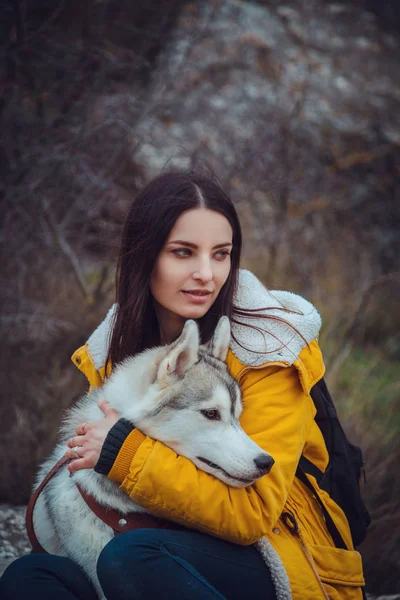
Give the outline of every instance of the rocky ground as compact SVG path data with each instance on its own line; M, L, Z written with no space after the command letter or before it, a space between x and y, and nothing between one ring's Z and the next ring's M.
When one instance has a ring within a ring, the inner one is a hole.
M0 504L0 576L6 568L14 559L27 554L30 550L30 545L25 530L25 516L26 506L12 506L8 504ZM375 597L368 595L368 600L400 600L400 594Z
M30 545L25 530L25 516L26 506L13 506L3 503L0 507L0 575L12 560L25 554L30 551Z

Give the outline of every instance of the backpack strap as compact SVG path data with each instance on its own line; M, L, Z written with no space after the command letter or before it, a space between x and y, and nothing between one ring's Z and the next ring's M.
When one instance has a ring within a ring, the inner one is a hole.
M309 488L312 492L319 504L322 510L325 520L327 528L337 548L348 550L348 548L328 511L325 506L321 498L316 490L308 478L305 472L299 464L295 474L301 482ZM301 464L303 456L301 457L300 462ZM315 465L312 466L316 469Z
M310 395L316 409L315 421L323 436L329 457L329 464L323 473L310 461L303 456L300 461L301 469L316 479L319 489L324 490L344 512L349 524L354 546L358 546L365 539L368 526L371 520L368 510L362 498L359 482L364 466L361 448L349 442L339 419L331 396L323 379L321 379L311 388Z
M313 463L303 455L302 455L299 462L299 466L301 470L313 476L316 480L319 486L325 474Z

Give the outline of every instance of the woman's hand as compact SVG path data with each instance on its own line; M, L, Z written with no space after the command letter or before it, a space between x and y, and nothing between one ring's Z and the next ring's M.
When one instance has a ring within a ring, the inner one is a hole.
M76 430L77 436L69 439L66 444L69 448L64 455L71 460L67 467L70 474L81 469L86 469L93 468L98 461L104 441L109 431L119 419L120 415L115 409L111 408L105 400L100 400L98 405L106 417L102 420L91 423L85 423L78 426Z

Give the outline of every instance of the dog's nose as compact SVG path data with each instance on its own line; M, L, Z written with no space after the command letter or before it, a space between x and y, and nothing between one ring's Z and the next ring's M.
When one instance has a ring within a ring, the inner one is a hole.
M268 473L271 469L275 461L274 460L270 455L262 454L255 458L254 461L258 469L264 474Z

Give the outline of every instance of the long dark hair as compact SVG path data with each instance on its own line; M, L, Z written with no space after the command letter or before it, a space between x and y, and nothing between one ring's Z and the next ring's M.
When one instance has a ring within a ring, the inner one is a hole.
M263 316L234 306L233 299L237 288L242 242L242 235L238 216L232 201L222 188L216 177L193 172L167 172L156 177L141 190L134 200L126 220L122 236L116 279L116 295L117 309L115 313L109 349L106 363L107 367L120 363L124 358L160 344L160 333L154 304L150 289L150 277L159 254L177 220L183 212L191 209L204 208L212 210L224 215L230 224L233 232L230 273L218 296L210 309L198 322L202 344L210 339L220 317L226 315L233 321L238 323L234 316L247 317ZM271 317L276 320L284 320L277 317Z

